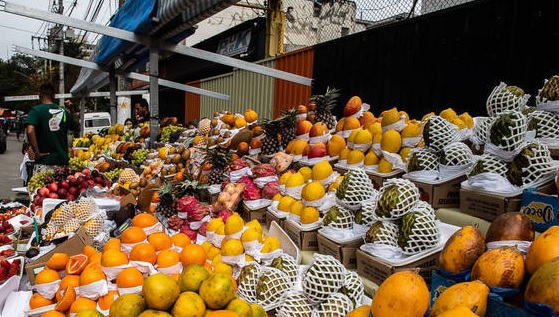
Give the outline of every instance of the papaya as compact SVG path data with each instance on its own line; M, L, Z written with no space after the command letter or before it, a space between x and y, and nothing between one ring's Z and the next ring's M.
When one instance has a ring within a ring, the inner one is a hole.
M485 316L487 308L487 303L489 292L489 287L480 281L474 281L470 282L464 282L455 284L444 290L434 302L429 315L431 317L435 317L445 312L460 306L464 306L470 309L474 313L479 316Z
M481 232L478 228L471 226L464 226L453 234L446 243L441 252L439 258L439 265L441 269L451 274L456 274L470 269L478 258L485 250L485 240Z
M510 213L503 213L495 218L489 227L485 238L486 242L515 240L524 241L534 241L535 233L531 220L525 215L517 212L512 212Z
M529 274L534 274L539 267L544 264L559 256L559 226L552 226L535 238L527 252L526 257L526 269Z
M471 277L472 280L479 280L491 287L518 289L524 280L525 272L525 266L522 252L515 247L500 247L486 252L479 257L472 268Z
M396 316L403 317L423 317L429 306L430 295L428 287L422 277L417 273L410 271L399 271L390 276L380 285L373 298L371 305L371 315L377 317L392 317Z
M525 294L524 293L526 302L538 304L542 304L550 306L553 310L553 315L555 316L559 315L559 258L557 258L540 266L531 277L526 287Z
M471 311L468 307L463 306L459 306L457 307L449 310L442 313L437 316L440 317L476 317L479 315L477 315Z
M242 315L241 315L236 312L228 310L215 310L217 311L213 311L206 314L205 317L242 317Z

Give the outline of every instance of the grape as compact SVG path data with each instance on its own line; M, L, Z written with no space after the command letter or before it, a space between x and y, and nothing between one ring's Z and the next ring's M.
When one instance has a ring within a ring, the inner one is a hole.
M164 142L169 142L169 138L172 133L178 131L182 130L183 128L178 126L170 125L163 128L161 134L161 141Z
M141 163L145 161L150 150L141 148L136 150L132 153L132 162L131 160L132 165L136 165L137 163Z
M115 181L120 175L122 171L122 169L116 168L114 169L113 169L104 173L105 176L111 183Z
M47 171L40 172L32 176L28 183L27 187L29 193L32 193L39 188L43 187L45 184L45 177L54 175L52 171L49 170Z
M86 165L86 163L78 158L76 157L71 157L69 161L69 169L75 171L80 171L84 169Z

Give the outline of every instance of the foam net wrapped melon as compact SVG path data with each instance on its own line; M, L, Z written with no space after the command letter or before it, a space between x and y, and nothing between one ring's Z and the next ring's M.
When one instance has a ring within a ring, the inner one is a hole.
M277 312L277 317L311 317L313 312L313 306L309 303L307 299L303 294L299 293L292 293L287 295L282 305Z
M557 114L547 111L536 110L528 115L528 130L536 130L536 139L557 139L559 136L559 117Z
M412 255L434 247L438 244L439 238L439 230L435 221L435 213L432 207L427 202L419 201L415 206L412 211L407 214L402 218L398 238L398 244L402 249L405 254Z
M237 280L238 282L237 294L243 299L250 302L256 302L257 298L256 289L258 284L260 272L260 266L258 263L254 262L243 267Z
M511 111L521 111L525 106L530 96L530 95L524 93L522 89L516 86L508 86L502 82L493 89L488 98L486 102L486 106L487 112L491 117L497 116L504 112Z
M337 229L341 229L350 230L353 228L354 218L355 218L353 212L341 206L332 206L327 212L323 220L323 225L326 226Z
M545 178L552 178L552 176L557 174L557 166L552 159L547 145L539 143L533 143L526 145L510 164L507 176L510 182L514 185L528 187L537 183Z
M458 138L458 127L439 116L432 116L428 118L423 130L423 137L426 147L436 152L441 151L444 147L453 142Z
M361 208L362 202L373 200L377 193L369 177L363 169L351 169L345 174L343 179L336 190L336 199L339 204L351 210L358 210Z
M524 146L525 135L527 130L527 120L523 113L516 111L508 111L500 114L492 124L489 130L488 138L489 142L500 149L507 152L513 152L517 151Z
M379 220L372 224L366 234L364 238L365 243L374 243L397 247L398 243L398 238L399 228L397 224L391 221L381 221Z
M344 317L353 309L354 305L349 297L341 293L334 293L326 300L320 304L316 312L316 317Z
M381 217L382 219L391 220L402 218L405 214L409 212L414 205L419 201L419 189L410 181L405 179L393 178L385 181L379 191L378 205L375 211L377 216Z
M345 279L346 271L345 267L337 260L333 256L319 254L315 254L308 267L305 271L303 277L303 292L311 304L317 304L329 298L331 294L336 293L343 285Z
M483 173L494 173L499 175L503 177L506 177L508 169L508 164L502 160L490 154L482 154L479 158L470 171L468 175L470 177Z

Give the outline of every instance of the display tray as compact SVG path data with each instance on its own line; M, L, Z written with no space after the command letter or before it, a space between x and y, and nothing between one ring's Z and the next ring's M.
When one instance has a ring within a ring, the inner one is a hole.
M403 175L402 174L402 178L412 181L424 183L430 185L440 185L445 183L451 180L456 179L465 175L467 175L467 171L464 171L453 175L449 177L442 178L438 178L434 180L428 179L423 179L410 175L407 173Z
M320 219L316 222L312 224L308 224L304 225L294 221L295 220L291 219L288 217L286 221L288 222L297 228L298 230L303 231L312 231L318 229L322 226L322 218L318 218Z
M287 219L289 213L285 212L279 212L277 209L277 205L276 207L273 203L272 205L267 208L267 209L271 214L279 219Z
M266 208L272 205L272 200L266 199L257 199L259 200L255 200L249 201L243 200L243 206L247 209L251 211L255 211L264 208Z
M318 233L322 235L332 241L339 244L344 245L354 243L360 241L358 240L362 240L365 235L365 233L360 234L352 236L353 237L347 237L341 238L332 236L328 234L328 229L322 228L318 229Z
M438 221L437 220L437 224L439 229L439 240L437 245L431 249L425 250L416 254L408 256L401 258L388 259L380 257L373 255L380 262L382 262L392 266L403 266L407 265L441 251L448 240L460 227ZM359 248L363 251L370 254L367 250L366 243Z
M297 162L302 165L307 166L313 166L318 163L322 161L326 160L331 163L336 161L337 159L338 161L338 156L333 157L327 156L324 157L316 158L309 159L305 157L303 157L299 160Z
M23 275L25 264L25 257L21 256L16 256L6 259L10 264L17 259L21 260L20 261L20 269L18 273L18 276L21 278ZM6 281L0 281L0 285L1 285Z

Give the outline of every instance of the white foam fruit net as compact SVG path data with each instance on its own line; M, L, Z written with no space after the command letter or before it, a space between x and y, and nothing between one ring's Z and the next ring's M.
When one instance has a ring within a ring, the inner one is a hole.
M77 219L81 222L84 222L89 219L90 216L97 210L97 206L93 198L85 197L87 198L81 198L76 202L74 204L74 214L76 218Z
M342 287L340 292L348 296L352 302L355 307L356 307L361 303L364 292L364 285L362 280L358 273L354 271L346 270L346 278L343 286Z
M531 95L525 94L522 96L516 96L511 90L514 88L512 87L507 88L507 85L502 82L497 86L496 86L490 94L488 98L486 103L487 113L493 117L499 115L504 112L512 110L522 110L525 106L530 96Z
M536 138L541 139L557 139L559 136L559 117L557 114L547 111L536 110L528 115L528 129L536 129Z
M383 219L390 220L398 219L402 217L411 210L411 209L419 200L419 189L410 181L405 179L393 178L385 181L379 191L378 205L375 211L377 215Z
M325 301L320 304L316 311L315 317L344 317L353 309L354 305L349 297L341 293L334 293Z
M472 130L472 135L470 139L474 145L478 147L485 144L488 139L488 132L494 120L494 117L474 117L474 126Z
M479 158L470 171L468 175L469 177L477 175L483 173L494 173L506 177L508 169L508 164L502 160L490 154L482 154Z
M287 293L291 288L290 278L281 270L271 267L265 267L261 269L261 274L258 281L256 290L257 302L267 310L274 308L282 303Z
M257 302L256 290L259 278L260 272L260 266L258 263L254 262L242 267L241 271L237 280L238 282L237 294L243 299L249 302Z
M545 106L550 106L549 110L553 111L557 111L559 104L556 102L559 101L559 76L555 75L550 78L545 80L544 85L539 91L536 100L536 105L538 109L543 108L549 108Z
M377 221L371 225L364 238L365 243L371 243L387 245L392 246L397 246L398 239L399 229L398 225L391 221Z
M289 293L285 299L282 305L277 312L277 317L311 317L313 312L313 307L308 301L304 294L300 293Z
M343 285L345 279L346 269L340 262L333 257L328 255L324 255L316 253L310 263L303 276L303 292L311 304L316 304L325 300L332 294L337 292Z
M323 219L323 225L333 228L337 229L341 229L352 230L354 221L355 218L353 212L341 206L332 206L328 211Z
M398 243L404 253L409 255L416 254L420 252L434 247L438 244L439 238L439 230L435 221L435 213L433 208L427 202L419 201L413 209L413 211L409 213L402 218L398 239Z
M351 210L360 210L362 202L374 199L377 192L374 188L371 180L363 169L352 169L347 172L336 190L336 198L338 203Z
M94 237L98 235L102 228L104 223L104 217L100 214L98 214L92 218L84 223L83 227L86 232L89 236Z
M378 218L375 213L375 211L377 206L377 202L378 201L374 200L373 201L369 201L362 203L362 207L357 213L355 217L355 221L357 224L364 225L370 225L375 222Z
M488 132L488 142L498 147L499 149L510 152L514 152L523 147L525 135L527 130L527 121L525 116L519 111L509 111L500 114L492 124Z
M543 179L556 175L557 171L557 166L551 157L547 145L539 143L531 143L525 147L517 157L513 161L509 167L509 179L514 185L526 187L531 187L531 185L535 185Z
M410 158L408 161L407 172L421 171L437 171L439 163L439 158L438 154L426 148L413 148L411 154Z
M74 217L73 211L72 210L68 204L69 203L64 203L54 210L50 219L50 223L55 225L59 227L63 227L66 222L67 222Z
M474 156L471 150L465 143L459 142L453 142L444 148L441 154L440 160L440 164L450 166L458 166L470 164L473 160Z
M273 259L270 265L271 266L281 270L289 277L292 285L294 285L297 279L298 273L298 268L296 260L290 255L283 252L281 255Z
M430 116L423 130L423 135L424 141L426 146L432 150L437 152L441 151L444 147L453 142L457 139L458 135L458 127L439 116Z

